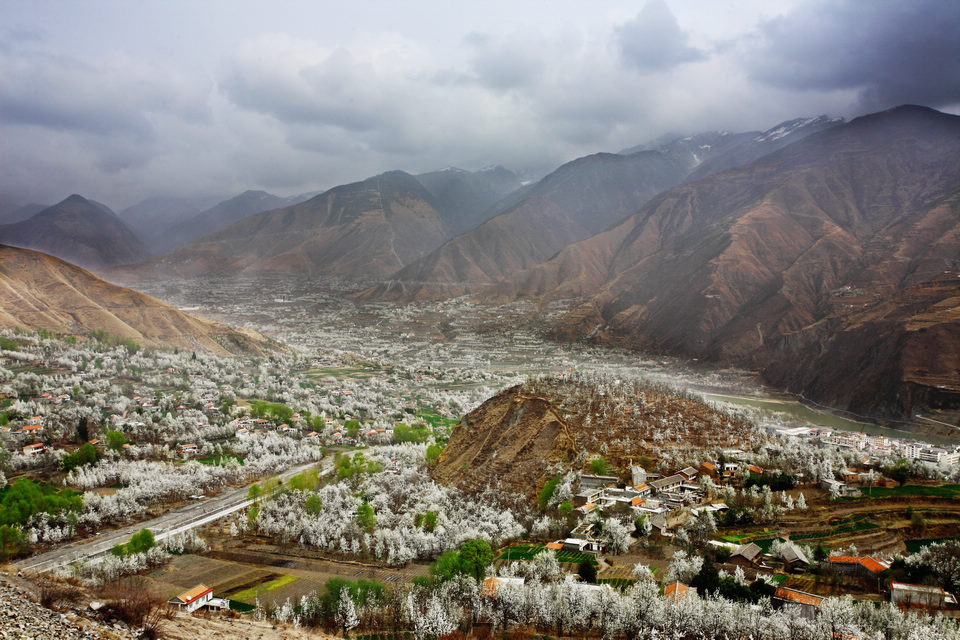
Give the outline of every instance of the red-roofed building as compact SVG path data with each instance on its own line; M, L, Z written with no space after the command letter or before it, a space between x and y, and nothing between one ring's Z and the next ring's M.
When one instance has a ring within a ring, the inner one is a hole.
M182 593L176 597L168 601L169 604L175 606L182 611L191 612L195 611L209 602L213 597L213 589L202 584L198 584L191 589Z
M688 586L678 581L670 584L665 587L664 594L665 599L672 602L676 602L686 596L690 592L691 588Z
M854 575L869 578L876 578L890 566L872 557L844 556L829 556L827 560L831 568L840 573L847 575Z
M775 607L779 608L783 606L790 605L799 606L801 611L801 615L809 619L815 619L817 610L824 598L816 595L801 591L783 587L778 587L776 590L772 600Z
M44 453L45 448L43 443L37 443L25 446L22 448L23 455L32 457Z

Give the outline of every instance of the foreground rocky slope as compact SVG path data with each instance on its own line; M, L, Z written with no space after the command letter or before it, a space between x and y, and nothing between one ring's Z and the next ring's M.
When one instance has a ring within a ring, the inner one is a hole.
M750 443L752 428L748 423L711 408L699 401L663 387L609 380L589 381L576 378L532 380L499 393L465 416L455 429L434 470L435 477L442 482L477 491L490 484L532 498L549 476L567 470L584 471L590 460L599 455L617 472L628 472L630 465L643 462L652 470L659 460L670 462L689 459L697 451L713 451L720 448L745 447Z
M201 349L218 354L243 354L268 352L276 347L258 334L249 330L234 329L221 323L190 315L147 295L109 283L85 270L43 253L0 245L0 327L49 330L58 333L72 334L102 331L113 337L129 339L144 345L161 345L190 349Z
M566 249L552 259L490 293L494 296L586 299L553 329L559 339L581 339L746 365L760 369L767 381L837 407L892 416L910 415L915 408L960 409L959 343L956 304L960 283L960 216L960 118L919 107L903 107L856 120L815 135L745 167L731 170L667 191L612 230Z

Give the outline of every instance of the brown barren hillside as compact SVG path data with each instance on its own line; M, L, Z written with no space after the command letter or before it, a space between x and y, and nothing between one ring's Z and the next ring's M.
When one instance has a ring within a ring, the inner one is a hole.
M263 353L277 348L254 331L232 328L224 324L187 314L164 302L136 291L112 284L76 266L39 252L0 245L0 327L42 329L65 334L82 334L99 330L120 338L129 338L141 344L204 350L221 355Z
M552 328L552 337L563 340L578 339L735 364L759 370L767 381L830 406L872 416L900 418L931 410L948 411L939 417L954 423L960 416L960 345L955 311L960 279L960 117L910 105L860 118L814 135L747 165L667 190L613 229L566 248L550 260L489 291L491 298L579 299L582 303Z
M548 477L563 470L586 470L590 460L600 455L615 469L624 473L643 457L673 464L696 461L702 452L731 447L748 447L756 433L750 424L669 389L639 382L606 380L592 381L575 378L542 378L504 390L465 416L456 427L433 472L439 481L478 491L489 485L532 498Z

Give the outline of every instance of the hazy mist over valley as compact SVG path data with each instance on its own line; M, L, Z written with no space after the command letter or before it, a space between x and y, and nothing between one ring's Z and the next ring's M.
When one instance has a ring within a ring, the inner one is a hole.
M646 0L640 3L236 2L12 2L0 5L0 634L34 638L305 638L339 635L369 640L472 638L960 638L960 85L960 4L948 2Z

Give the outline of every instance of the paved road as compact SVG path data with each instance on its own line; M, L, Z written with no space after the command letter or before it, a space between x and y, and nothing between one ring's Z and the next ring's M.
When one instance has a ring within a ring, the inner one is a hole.
M144 528L152 529L157 541L219 519L244 508L252 503L247 497L249 488L256 482L244 487L228 490L217 496L198 501L169 511L155 518L101 533L95 536L59 547L12 563L18 571L38 573L54 570L78 559L92 557L106 552L118 544L127 542L131 536ZM322 460L292 468L279 475L284 481L318 464L323 465L321 473L327 473L331 468L332 455Z

